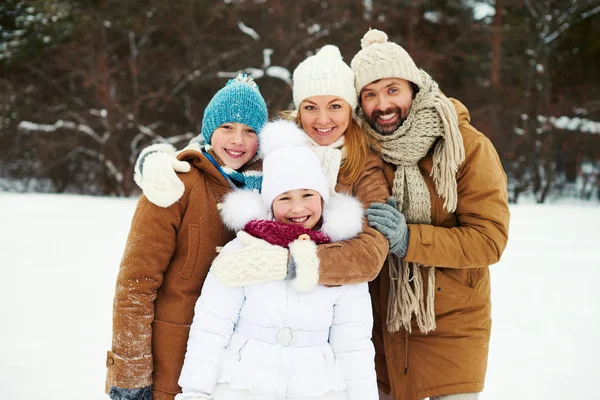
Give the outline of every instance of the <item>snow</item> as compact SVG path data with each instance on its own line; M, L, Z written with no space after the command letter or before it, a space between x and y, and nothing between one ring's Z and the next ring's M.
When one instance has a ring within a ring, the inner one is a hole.
M136 200L131 199L54 195L0 193L0 270L4 284L0 294L0 355L0 399L24 400L38 397L48 400L104 399L105 355L111 341L111 309L115 280ZM557 399L597 398L596 380L600 373L600 293L596 286L600 278L600 207L597 202L585 203L563 201L545 205L523 204L511 206L512 218L509 244L500 263L492 267L493 329L486 387L481 400Z
M240 30L244 33L251 37L256 41L260 40L260 37L257 32L253 29L245 25L243 22L239 21L237 25Z

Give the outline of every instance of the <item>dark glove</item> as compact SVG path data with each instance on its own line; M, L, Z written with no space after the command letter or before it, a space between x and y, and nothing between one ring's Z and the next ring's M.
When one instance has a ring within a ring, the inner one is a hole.
M404 215L396 209L396 199L393 197L389 197L386 203L372 203L369 208L365 211L369 225L377 230L385 236L389 243L390 251L397 256L401 258L405 258L408 247L409 239L409 232Z
M152 387L150 386L139 388L130 389L126 388L120 388L112 386L109 392L109 396L111 400L152 400Z

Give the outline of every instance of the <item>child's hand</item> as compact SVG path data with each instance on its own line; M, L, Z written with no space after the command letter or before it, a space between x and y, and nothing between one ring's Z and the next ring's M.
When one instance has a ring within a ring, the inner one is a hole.
M180 199L185 190L184 185L177 175L177 172L189 172L191 167L189 163L177 159L174 152L174 148L170 145L162 144L158 144L150 146L142 151L136 163L134 176L134 180L143 191L144 195L154 204L165 208L170 206Z
M288 272L288 250L280 246L270 244L264 240L255 237L243 231L239 231L237 237L244 246L243 248L219 254L215 259L211 267L211 271L218 280L227 285L236 287L251 284L286 279Z

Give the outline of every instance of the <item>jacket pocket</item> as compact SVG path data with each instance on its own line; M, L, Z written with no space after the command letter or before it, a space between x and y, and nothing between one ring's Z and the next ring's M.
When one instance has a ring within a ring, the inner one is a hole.
M200 236L201 226L198 224L189 224L189 230L187 240L188 241L187 246L188 247L187 256L184 264L179 274L181 278L187 279L191 279L192 276L197 263L197 261L200 243Z
M154 363L154 371L153 375L155 388L170 394L175 394L180 392L181 390L177 382L179 378L183 364L189 335L190 326L177 324L159 320L153 320L153 326L152 348Z
M443 330L442 324L442 320L454 320L454 318L470 319L465 315L473 313L479 314L481 309L485 307L489 302L480 292L469 285L466 281L457 279L462 278L466 280L464 276L448 273L448 269L436 268L435 273L435 308L436 320L438 320L438 331Z
M454 269L445 268L441 269L438 269L441 273L465 287L469 289L473 289L472 279L471 274L471 269Z

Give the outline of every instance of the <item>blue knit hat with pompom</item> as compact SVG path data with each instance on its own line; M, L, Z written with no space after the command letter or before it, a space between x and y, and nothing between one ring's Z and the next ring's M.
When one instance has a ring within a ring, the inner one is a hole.
M239 74L236 78L229 80L225 86L216 93L207 106L204 113L201 132L206 142L210 144L213 131L223 124L235 122L244 124L255 130L258 134L266 122L268 117L267 106L256 84L253 79L245 74Z

